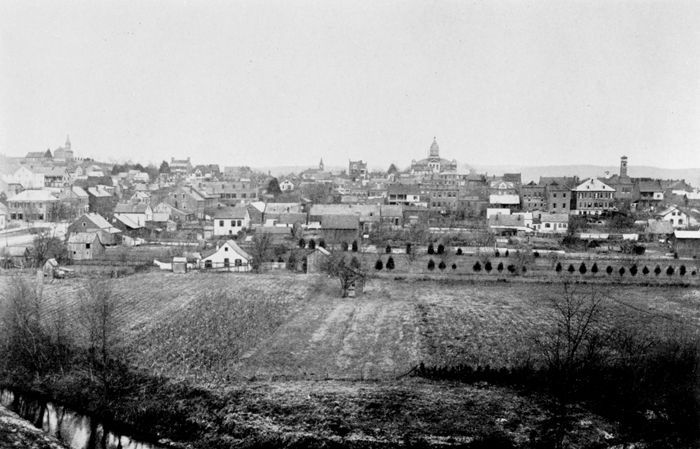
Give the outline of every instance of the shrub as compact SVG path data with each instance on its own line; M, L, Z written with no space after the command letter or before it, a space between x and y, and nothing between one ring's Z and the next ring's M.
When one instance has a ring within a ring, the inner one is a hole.
M522 266L521 268L521 272L524 273L528 272L527 271L527 267L526 266Z
M311 249L315 249L316 245L316 243L314 239L311 239L308 243L308 248Z
M430 271L434 270L435 266L435 262L431 259L430 259L427 265L427 267Z
M460 255L459 256L463 255L463 252L461 248L458 248L456 252L456 255Z
M389 270L393 270L395 267L395 265L393 257L389 257L386 263L386 269Z
M305 240L302 238L301 238L298 243L299 248L305 248L306 244Z
M607 274L610 275L612 274L613 270L612 266L607 266L606 271Z
M535 258L539 258L540 257L540 253L538 251L534 251L533 254L533 255Z
M682 264L679 270L679 274L680 276L684 276L686 273L686 267L683 265Z
M474 265L473 266L473 270L476 272L480 272L481 270L481 265L479 261L476 261Z
M571 263L567 269L569 273L574 273L575 269L573 265Z
M411 243L407 243L406 246L406 255L411 254L412 247Z
M497 248L494 253L495 258L496 257L500 257L500 252Z
M453 269L451 270L456 270L457 268L457 266L454 262L451 267Z
M375 263L375 267L374 265L375 270L379 271L383 269L383 264L381 260L382 259L378 259Z
M634 247L634 253L637 255L643 255L645 252L646 248L643 246L638 245Z
M498 266L497 267L497 271L500 273L504 270L504 266L502 262L499 262ZM559 264L559 271L561 271L561 267Z
M555 271L558 273L562 271L562 266L560 262L557 262L557 264L555 268ZM499 271L503 270L502 269L502 264L499 264Z
M444 261L441 261L438 266L438 267L440 270L444 270L446 267L446 265Z
M669 266L666 271L666 273L668 276L672 276L674 273L674 268L671 266Z
M674 252L673 257L674 259L678 259L678 253L676 252Z
M635 263L630 269L630 274L635 277L638 271L638 268Z
M322 248L326 248L326 244L324 240L322 239L321 239L318 245L318 246Z
M489 261L487 261L484 266L485 270L490 273L490 270L491 272L493 268L491 262Z
M358 252L358 244L356 240L355 239L352 243L351 248L352 252Z
M624 267L620 267L619 272L620 276L623 276L625 273L625 269Z
M591 268L591 272L594 274L598 273L599 269L597 265L598 264L594 262L593 266Z
M695 276L697 275L697 271L695 270L693 270L691 274L693 275L691 276Z
M506 248L505 257L509 257L509 250L507 249Z
M662 270L659 265L657 265L654 270L655 275L658 276L661 272Z
M432 243L428 244L427 253L431 255L435 253L435 251Z
M582 262L579 268L579 271L582 275L586 273L587 272L587 268L585 264L585 263Z
M514 273L515 273L516 269L515 265L511 264L510 263L507 267L507 269L511 274Z
M358 257L353 256L350 262L350 266L353 268L358 269L362 266L357 258Z
M341 245L341 251L346 252L348 251L348 246L347 242L342 242Z
M443 244L439 244L437 248L437 254L441 255L444 254L445 248Z
M385 249L385 253L390 254L392 251L392 249L390 245L387 245Z
M644 266L642 270L642 272L645 276L649 274L650 271L647 266Z

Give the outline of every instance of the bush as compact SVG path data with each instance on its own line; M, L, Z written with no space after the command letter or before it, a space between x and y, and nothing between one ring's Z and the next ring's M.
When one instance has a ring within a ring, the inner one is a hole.
M458 248L456 252L456 255L460 256L463 255L463 252L461 248Z
M507 249L506 248L505 257L509 257L509 250Z
M311 249L315 249L316 245L316 243L314 239L311 239L308 243L308 248Z
M612 274L613 270L612 266L607 266L606 271L607 274L610 275Z
M482 267L479 261L476 261L474 265L473 266L473 270L476 272L480 272Z
M540 253L538 251L534 251L533 254L533 255L535 258L539 258L540 257Z
M659 265L657 265L654 270L655 275L658 276L661 272L662 270Z
M674 273L674 268L671 266L669 266L666 271L666 273L668 276L672 276Z
M500 257L500 252L497 248L494 253L495 258L496 257Z
M434 247L432 243L431 243L428 245L427 252L430 256L431 255L435 253Z
M686 267L683 265L682 264L679 270L679 274L680 276L684 276L686 273Z
M325 240L321 239L319 242L318 246L322 248L326 248L326 245Z
M575 271L574 265L570 264L567 270L570 273L574 273Z
M497 267L497 271L500 273L504 270L504 266L502 262L499 262L498 266ZM559 264L559 271L561 271L561 267Z
M638 272L638 268L636 264L634 264L630 269L630 273L632 276L636 276L637 272Z
M435 267L435 262L431 259L430 259L427 265L428 270L433 271Z
M591 272L594 274L598 273L599 269L597 265L598 264L594 262L594 263L591 269Z
M634 253L637 255L641 255L645 254L646 247L638 245L634 247Z
M620 276L623 276L624 275L626 270L625 269L624 267L620 267L619 272Z
M437 248L437 254L441 255L444 254L445 248L443 244L439 244Z
M485 269L489 274L491 270L492 272L492 265L490 261L487 261L484 266Z
M395 267L395 265L393 257L389 257L386 263L386 269L389 270L393 270Z
M510 263L507 267L507 269L511 274L515 273L516 269L515 265L511 264Z
M353 268L358 269L362 266L357 258L358 257L353 256L350 262L350 266Z
M444 261L441 261L439 265L438 264L438 268L441 270L444 270L446 267L446 265Z
M380 271L383 269L383 264L381 260L382 259L378 259L375 263L375 267L374 265L375 270Z
M456 270L457 268L457 266L454 262L451 267L453 269L451 270Z
M560 262L557 262L557 264L555 268L555 270L558 274L559 273L563 270L562 266ZM502 264L499 264L500 269L498 270L501 271L502 269Z
M406 246L406 253L407 255L411 254L412 247L411 243L407 243Z
M356 240L355 239L352 243L351 248L352 252L358 252L358 244Z
M392 251L392 249L390 245L387 245L385 249L385 253L390 254Z
M341 251L346 252L348 251L348 246L347 242L342 242L341 245Z
M302 238L301 238L298 243L299 248L305 248L306 244L305 240Z
M649 274L650 271L647 266L644 266L642 270L642 272L645 276Z
M586 273L587 272L587 268L585 264L585 263L582 262L579 268L579 271L582 275Z

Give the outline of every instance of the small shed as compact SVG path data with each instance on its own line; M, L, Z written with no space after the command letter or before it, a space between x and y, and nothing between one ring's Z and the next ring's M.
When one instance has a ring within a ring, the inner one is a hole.
M186 257L173 257L172 262L172 269L173 273L186 273L187 271L187 261Z
M70 233L67 244L69 253L73 260L91 260L100 255L104 254L105 248L100 239L100 232L78 232L76 233Z
M307 254L306 259L306 273L318 273L323 271L324 264L328 261L330 256L330 252L323 247L317 246L311 253Z

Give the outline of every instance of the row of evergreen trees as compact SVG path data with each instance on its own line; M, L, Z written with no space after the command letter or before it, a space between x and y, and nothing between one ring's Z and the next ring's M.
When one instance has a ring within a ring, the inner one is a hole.
M644 275L648 275L652 272L658 277L663 271L669 276L672 276L677 271L680 276L684 276L688 274L688 270L684 264L677 268L677 269L670 265L664 270L663 270L659 264L652 270L648 267L646 265L640 270L636 264L627 269L622 265L617 271L621 277L628 271L632 276L636 276L640 271ZM577 268L573 264L569 264L567 271L571 274L577 271L581 274L586 274L589 270L584 261ZM590 267L590 272L593 274L597 274L600 270L596 262ZM560 261L558 262L555 268L555 272L559 273L563 271L563 267ZM612 266L608 265L605 270L608 275L612 275L615 270ZM697 270L692 270L690 274L693 276L697 275Z

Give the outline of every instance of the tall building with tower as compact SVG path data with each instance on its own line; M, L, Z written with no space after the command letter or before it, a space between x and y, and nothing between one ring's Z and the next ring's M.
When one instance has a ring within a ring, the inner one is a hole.
M417 160L412 160L411 166L410 170L412 174L419 175L423 175L439 173L457 170L457 160L448 160L440 157L439 151L441 151L435 137L429 149L429 153L427 158L416 161Z

